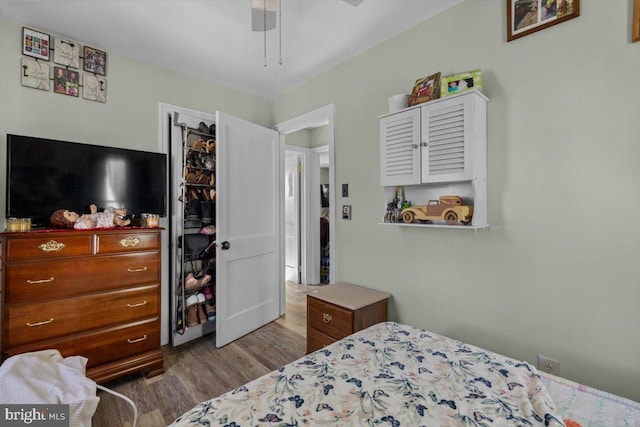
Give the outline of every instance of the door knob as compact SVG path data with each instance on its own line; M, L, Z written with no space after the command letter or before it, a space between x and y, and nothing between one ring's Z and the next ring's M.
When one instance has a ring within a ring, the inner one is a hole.
M221 243L221 249L224 250L228 250L230 247L230 242L226 241L225 241Z

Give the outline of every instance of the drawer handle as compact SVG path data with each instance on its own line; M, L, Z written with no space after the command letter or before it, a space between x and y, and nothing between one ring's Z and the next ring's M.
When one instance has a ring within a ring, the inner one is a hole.
M148 303L146 300L140 303L132 304L127 304L127 307L132 308L146 305Z
M60 243L53 240L50 241L44 244L39 245L39 249L40 249L45 252L56 252L61 250L66 246L62 243Z
M54 281L55 280L53 276L48 279L32 280L28 279L27 282L29 284L34 284L49 283Z
M45 321L38 322L34 323L27 323L25 324L29 327L32 327L44 325L53 322L54 318L50 318L49 320Z
M131 236L129 236L126 238L121 240L120 242L122 246L127 247L131 246L135 246L140 242L139 239L136 238Z
M135 272L142 272L147 271L147 267L146 266L144 267L135 269L129 268L128 267L128 272L134 273Z
M327 313L323 313L323 322L326 324L330 323L332 319L332 317L331 315Z
M137 339L127 339L128 343L132 344L138 342L143 341L147 339L147 335L146 334L142 337Z

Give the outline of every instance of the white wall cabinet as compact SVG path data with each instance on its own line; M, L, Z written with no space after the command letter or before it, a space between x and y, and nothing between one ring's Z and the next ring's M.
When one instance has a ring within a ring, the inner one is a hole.
M410 200L409 194L415 197L436 199L442 194L453 194L462 196L466 203L473 203L474 213L471 228L487 227L486 175L487 97L476 90L472 90L433 101L379 117L380 131L380 166L381 186L389 187L387 203L396 195L393 187L404 186L407 197L414 205L425 204L427 200Z

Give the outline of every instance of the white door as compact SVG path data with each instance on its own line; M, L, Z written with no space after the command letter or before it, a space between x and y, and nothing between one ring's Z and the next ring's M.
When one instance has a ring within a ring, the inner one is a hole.
M223 113L217 112L216 176L217 203L216 216L217 231L216 336L216 346L221 347L277 318L279 314L280 284L282 280L279 242L280 212L280 160L279 137L277 132Z
M284 199L285 221L285 280L297 283L300 281L300 219L300 154L292 151L285 151L285 180Z

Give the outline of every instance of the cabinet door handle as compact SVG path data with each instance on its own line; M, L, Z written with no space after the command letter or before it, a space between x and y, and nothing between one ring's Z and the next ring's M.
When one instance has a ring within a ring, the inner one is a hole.
M146 334L140 338L134 339L127 339L127 342L131 344L138 342L143 341L147 339L147 335Z
M415 149L419 148L418 147L418 145L416 144L412 144L411 147Z
M122 246L127 247L131 246L135 246L140 242L139 239L135 238L131 236L129 236L126 238L121 240L120 242Z
M40 249L44 252L56 252L61 250L66 246L62 243L60 243L53 240L49 241L49 242L39 245L39 249Z
M53 322L54 318L50 318L49 320L32 323L27 322L26 325L28 327L32 327L44 325Z
M426 142L421 142L421 144L419 145L424 146L428 146L428 143Z
M52 282L55 280L54 277L50 277L49 279L32 280L28 279L27 282L27 283L31 284L35 284L48 283Z
M127 271L132 273L137 272L142 272L147 271L147 267L146 266L144 267L135 269L129 268L128 267Z
M146 305L148 303L146 300L140 303L132 304L127 304L127 307L132 308Z
M332 319L332 317L331 315L327 313L323 313L323 322L326 324L330 323Z

